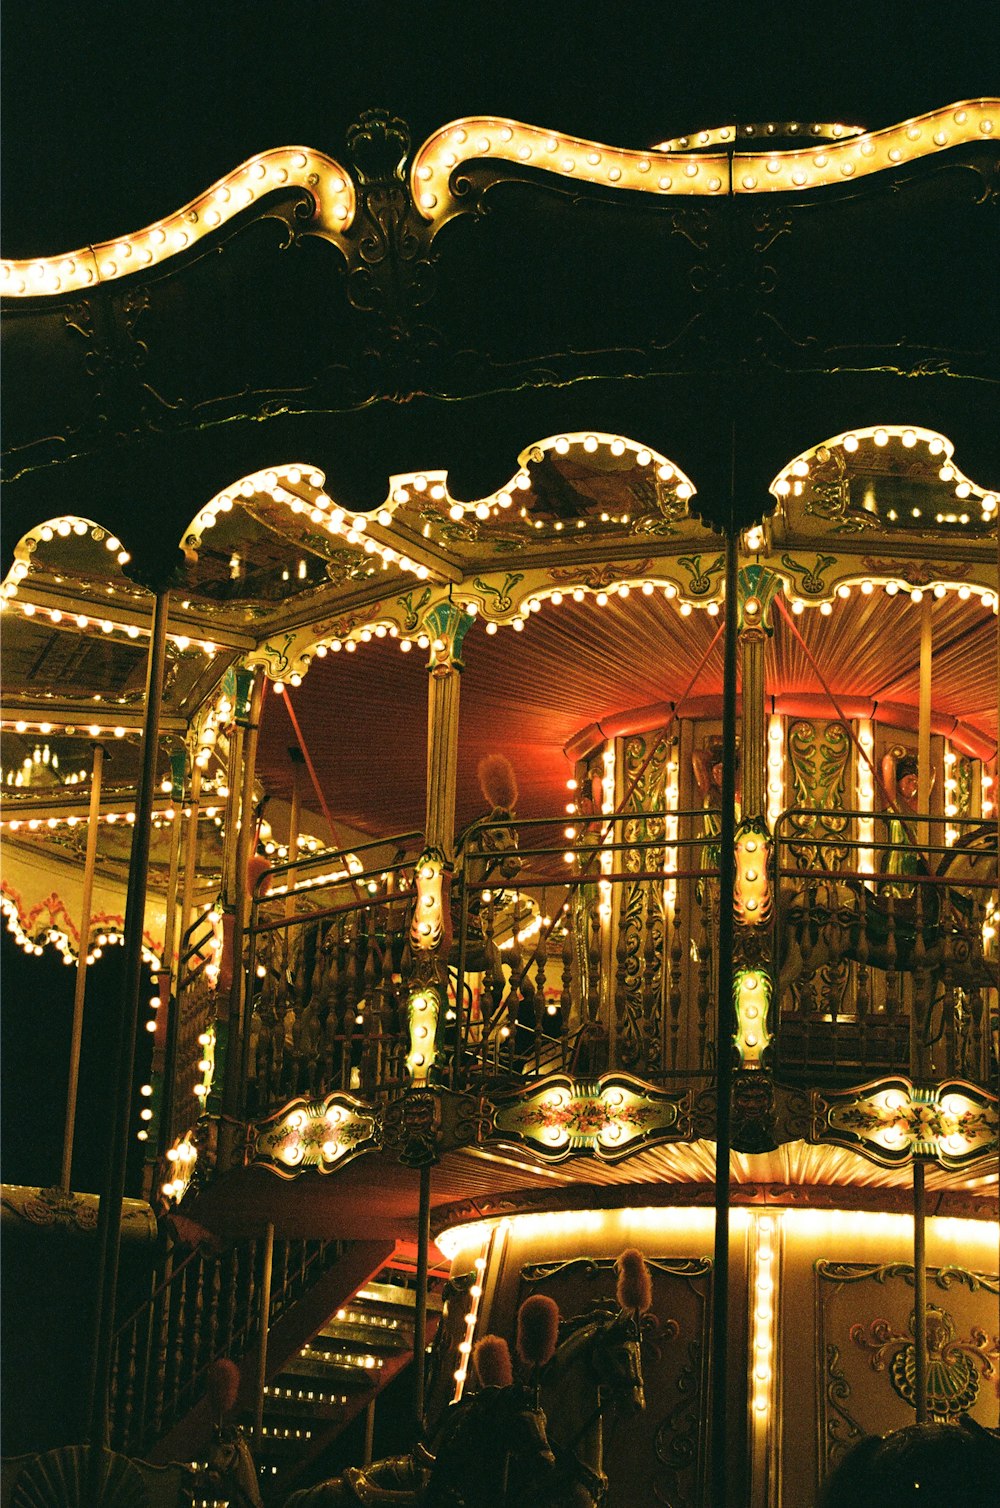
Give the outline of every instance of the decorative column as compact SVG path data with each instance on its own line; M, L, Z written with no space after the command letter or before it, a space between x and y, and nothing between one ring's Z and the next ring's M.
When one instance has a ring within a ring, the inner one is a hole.
M433 609L426 620L432 639L429 663L427 764L425 837L428 848L439 848L449 866L454 856L460 678L462 669L461 646L473 618L461 608L442 602Z
M767 807L767 729L764 661L766 644L771 632L767 624L767 614L781 580L759 565L752 565L739 570L739 643L741 694L741 737L740 748L742 781L741 814L743 819L764 819Z

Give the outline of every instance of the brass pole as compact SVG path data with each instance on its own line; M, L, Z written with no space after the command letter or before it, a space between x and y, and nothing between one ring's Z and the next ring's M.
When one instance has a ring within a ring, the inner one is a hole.
M933 641L932 636L932 597L925 596L922 603L920 631L918 725L918 781L917 804L919 813L929 813L932 779L931 758L931 706ZM929 841L928 823L924 822L918 825L917 842L926 854Z
M117 1025L114 1035L115 1053L110 1079L114 1095L114 1116L98 1219L92 1365L86 1401L91 1458L98 1470L101 1448L106 1444L122 1210L133 1109L132 1087L142 976L143 935L149 860L151 822L155 790L160 715L164 675L169 589L160 589L155 595L147 660L140 776L130 858L124 929L124 979Z
M179 1021L179 968L175 967L174 948L177 929L180 852L182 844L182 818L183 800L180 800L170 835L169 865L165 899L164 938L161 974L165 972L168 982L166 997L160 992L160 1012L165 1015L154 1039L153 1072L159 1074L161 1087L156 1156L162 1157L170 1144L174 1094L174 1068ZM146 1198L151 1196L154 1162L147 1163Z
M180 921L182 939L193 919L194 897L197 869L198 832L202 770L195 757L192 761L191 786L189 804L190 815L187 820L185 836L184 875Z
M712 1292L711 1451L714 1508L737 1500L736 1489L730 1499L727 1421L727 1389L729 1370L729 1215L734 1013L733 1008L733 950L735 866L736 737L736 681L738 626L737 596L738 536L734 526L725 535L725 616L722 727L722 778L720 828L720 864L718 936L718 984L716 1050L716 1136L714 1262Z
M275 1228L272 1221L266 1225L260 1299L260 1323L258 1335L257 1362L257 1391L255 1413L254 1444L259 1453L262 1434L268 1346Z
M368 1466L372 1463L374 1444L374 1434L376 1407L376 1397L372 1396L366 1405L365 1422L363 1465Z
M914 1289L915 1393L916 1423L924 1423L927 1418L927 1361L926 1306L927 1284L925 1241L925 1170L923 1162L915 1157L913 1168L914 1248Z
M414 1340L415 1388L415 1409L418 1435L423 1429L425 1404L426 1344L428 1284L428 1262L430 1238L430 1164L423 1164L419 1171L419 1192Z
M79 934L79 948L76 972L66 1111L60 1185L66 1193L70 1190L82 1037L94 876L95 871L104 752L104 746L97 742L93 746L93 762Z
M246 724L241 730L240 747L242 763L238 821L231 885L233 914L232 957L232 976L228 1006L227 1041L223 1103L224 1115L236 1116L242 1097L242 1040L246 992L244 988L243 939L247 921L248 869L254 832L253 811L253 791L257 743L265 681L263 673L258 670L254 678ZM226 1166L229 1147L223 1147L220 1135L220 1165ZM228 1123L222 1128L228 1140L233 1128Z

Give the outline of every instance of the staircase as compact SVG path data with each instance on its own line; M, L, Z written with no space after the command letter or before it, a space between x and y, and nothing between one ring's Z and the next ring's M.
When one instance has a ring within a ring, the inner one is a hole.
M267 1501L278 1503L305 1480L309 1468L355 1418L368 1408L366 1435L370 1446L374 1399L412 1360L416 1295L413 1253L391 1239L343 1242L276 1238L273 1246L262 1428L258 1439L255 1428L266 1243L259 1239L169 1256L148 1300L126 1319L116 1333L110 1414L112 1448L154 1462L204 1460L211 1435L211 1409L206 1390L210 1368L218 1357L229 1357L240 1369L240 1385L236 1414L250 1441ZM440 1297L430 1292L428 1339L440 1310Z
M367 1409L366 1438L370 1449L376 1399L412 1360L416 1288L402 1264L395 1260L329 1316L315 1336L284 1362L266 1385L261 1437L250 1436L264 1491L269 1499L281 1503L287 1494L308 1481L308 1470L343 1430ZM428 1336L440 1312L440 1296L429 1294Z

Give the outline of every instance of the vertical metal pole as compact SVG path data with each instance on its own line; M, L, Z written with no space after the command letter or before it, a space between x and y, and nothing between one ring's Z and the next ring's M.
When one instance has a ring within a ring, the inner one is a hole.
M92 907L93 884L95 870L104 752L104 746L97 742L93 746L93 762L82 898L69 1065L69 1074L60 1185L66 1193L70 1190L86 984Z
M920 632L918 722L918 779L917 808L922 813L929 813L932 781L931 756L931 705L933 641L932 636L932 597L925 596L922 603ZM917 842L924 849L929 842L928 824L920 823L918 830Z
M376 1408L376 1398L374 1395L367 1403L365 1413L365 1424L363 1465L368 1466L372 1463L374 1444L374 1435Z
M177 988L178 973L174 965L174 949L178 915L178 882L183 823L182 812L178 810L171 830L169 864L165 901L163 969L168 981L166 992L160 991L161 1005L154 1042L153 1069L160 1077L160 1103L156 1155L162 1157L170 1144L173 1115L174 1087L173 1071L178 1030L179 998ZM154 1161L147 1164L146 1197L150 1196ZM177 806L183 807L183 800Z
M193 917L195 888L197 868L198 827L201 789L202 770L195 757L192 763L192 774L189 804L190 811L185 836L184 879L180 922L182 939L190 925Z
M927 1421L927 1363L926 1304L927 1284L925 1240L925 1169L922 1161L915 1158L913 1168L914 1247L915 1371L916 1423L922 1423Z
M242 1074L243 1055L242 1048L246 995L243 962L243 939L247 920L248 870L254 829L253 818L253 788L258 733L265 680L262 672L257 670L252 688L247 722L239 742L243 763L240 771L239 825L236 837L234 866L231 875L233 913L233 945L232 976L228 1006L227 1046L223 1097L224 1113L233 1118L239 1113L243 1095ZM228 1150L220 1136L220 1166L227 1166ZM225 1129L227 1143L234 1127L227 1125Z
M428 1163L419 1169L419 1194L414 1338L415 1392L415 1410L418 1433L423 1430L425 1403L425 1378L428 1282L428 1259L430 1239L430 1187L431 1169Z
M720 893L718 935L718 989L716 1045L716 1098L715 1233L712 1299L712 1501L715 1508L724 1508L730 1500L727 1454L727 1410L729 1266L729 1231L733 1010L733 925L735 868L736 730L736 675L738 626L737 593L738 542L736 529L731 527L726 536L725 573L725 616L722 739L722 780L720 826Z
M255 1446L259 1452L262 1436L269 1328L273 1266L273 1253L275 1228L273 1222L269 1222L266 1227L263 1258L263 1268L260 1291L260 1323L258 1335L257 1362L257 1390L255 1414L254 1439Z
M110 1079L114 1093L114 1118L98 1220L92 1366L87 1399L88 1431L92 1460L98 1468L100 1448L106 1444L122 1210L132 1115L132 1086L141 987L143 936L153 801L155 792L160 710L164 672L169 590L161 589L155 595L148 653L140 776L130 858L124 930L124 978Z

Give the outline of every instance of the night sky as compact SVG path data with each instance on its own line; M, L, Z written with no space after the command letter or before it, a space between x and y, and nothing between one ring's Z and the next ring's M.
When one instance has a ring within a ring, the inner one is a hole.
M353 4L258 0L237 7L218 0L141 3L8 0L3 17L3 254L49 254L133 230L181 204L257 150L291 143L342 153L345 128L365 107L386 106L409 121L415 146L435 128L465 113L498 113L615 144L635 147L730 120L805 119L857 121L873 128L971 95L996 93L995 6L986 0L870 4L768 3L658 4L474 3L470 0L363 0Z

